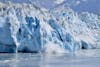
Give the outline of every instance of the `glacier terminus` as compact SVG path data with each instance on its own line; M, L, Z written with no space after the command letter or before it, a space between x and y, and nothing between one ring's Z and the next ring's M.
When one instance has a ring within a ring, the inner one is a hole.
M78 13L74 11L70 8L63 5L53 8L55 9L50 10L44 9L46 8L41 8L37 6L32 3L32 4L23 3L23 4L18 3L14 3L8 2L10 3L0 3L0 52L3 53L7 53L26 52L30 52L35 53L39 52L52 53L64 53L75 52L79 50L88 49L95 49L100 48L100 16L97 15L92 13L86 12Z

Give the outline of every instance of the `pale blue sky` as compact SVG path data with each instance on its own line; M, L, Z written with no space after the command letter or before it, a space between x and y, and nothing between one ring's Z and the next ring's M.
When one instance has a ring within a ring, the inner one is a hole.
M71 5L68 5L75 11L80 13L81 12L87 11L90 12L97 14L99 14L100 16L100 0L30 0L36 3L38 4L36 5L39 5L48 9L55 7L57 4L58 6L58 3L63 1L63 3L67 3ZM25 2L29 2L29 0L0 0L1 2L5 2L9 1L21 3Z

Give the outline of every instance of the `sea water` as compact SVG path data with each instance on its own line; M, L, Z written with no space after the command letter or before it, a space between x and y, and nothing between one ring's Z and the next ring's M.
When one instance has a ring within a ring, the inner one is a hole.
M81 50L77 52L73 53L58 54L54 54L38 53L16 53L18 54L14 53L1 53L0 56L0 67L99 67L100 65L100 49L94 49L90 50Z

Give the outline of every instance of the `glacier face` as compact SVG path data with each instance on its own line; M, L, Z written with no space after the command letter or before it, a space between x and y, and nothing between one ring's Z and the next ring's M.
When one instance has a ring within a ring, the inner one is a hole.
M85 12L81 13L83 14L78 14L73 11L73 10L68 7L65 7L65 5L61 5L63 6L60 6L56 8L54 8L54 9L50 11L56 18L58 20L58 24L62 27L68 32L70 33L76 42L80 43L81 48L85 49L92 48L99 48L100 40L100 35L99 37L100 33L100 24L99 26L100 22L99 16L96 15L91 13Z
M57 7L50 11L45 10L47 9L37 7L33 4L23 4L5 3L0 3L0 34L0 52L38 52L55 53L62 53L73 52L82 49L99 48L100 40L100 20L98 16L93 14L87 13L78 14L69 8L63 6ZM4 48L3 51L1 48Z

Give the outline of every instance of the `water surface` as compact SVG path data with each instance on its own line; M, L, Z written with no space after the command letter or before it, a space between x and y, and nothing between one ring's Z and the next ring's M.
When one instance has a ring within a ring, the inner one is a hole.
M0 67L99 67L100 65L100 49L95 49L91 50L82 50L75 53L63 54L46 54L42 53L44 54L36 53L38 54L30 53L19 53L15 54L14 52L14 54L10 53L11 54L6 53L6 54L1 53L0 56Z

